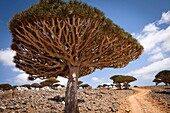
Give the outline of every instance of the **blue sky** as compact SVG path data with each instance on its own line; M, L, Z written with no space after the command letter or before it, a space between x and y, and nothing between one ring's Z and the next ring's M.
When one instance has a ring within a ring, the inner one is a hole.
M112 21L121 27L126 31L132 34L134 38L135 38L143 45L145 50L141 56L137 60L130 62L128 66L120 69L110 69L96 70L93 74L80 78L84 83L87 83L94 87L100 84L107 83L113 83L109 78L113 75L118 74L128 74L133 76L139 79L131 84L134 85L151 85L155 84L152 81L157 73L162 70L166 69L170 69L170 4L170 0L81 0L87 3L92 6L96 7L105 13L106 17L110 18ZM15 64L11 61L16 52L11 51L10 48L11 40L12 38L8 28L8 23L11 18L18 12L22 11L26 9L37 2L39 0L0 0L0 60L0 83L9 83L13 85L17 84L21 84L32 83L32 82L27 81L27 75L23 72L15 68ZM59 78L62 84L66 84L67 79ZM38 82L41 80L37 80L33 82Z

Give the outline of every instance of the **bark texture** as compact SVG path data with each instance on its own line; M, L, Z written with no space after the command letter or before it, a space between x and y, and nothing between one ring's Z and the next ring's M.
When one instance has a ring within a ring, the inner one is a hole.
M67 85L66 93L65 96L66 94L65 103L66 107L65 108L65 113L71 113L69 112L75 113L79 113L79 111L77 99L77 87L78 77L79 71L79 67L70 67L70 73Z

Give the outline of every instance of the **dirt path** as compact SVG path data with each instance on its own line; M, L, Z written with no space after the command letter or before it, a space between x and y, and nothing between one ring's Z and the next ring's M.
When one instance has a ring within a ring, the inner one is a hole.
M133 95L128 98L129 101L131 105L131 112L129 113L167 113L165 112L160 110L159 107L160 106L154 106L151 102L147 101L146 97L147 95L150 91L149 89L135 88L132 89L136 91L136 94Z

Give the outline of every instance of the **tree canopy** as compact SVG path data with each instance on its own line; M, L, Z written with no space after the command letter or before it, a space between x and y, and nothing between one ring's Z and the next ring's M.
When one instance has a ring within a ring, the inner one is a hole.
M123 83L125 87L125 89L128 89L129 85L129 83L134 81L137 80L135 77L127 75L115 75L109 78L114 81L112 82L117 84L116 85L120 90L121 88L121 83Z
M138 79L135 78L135 77L127 75L115 75L109 78L112 80L113 80L114 83L119 83L128 82L126 83L132 82Z
M155 75L155 78L153 82L159 82L157 83L164 82L165 84L169 84L170 86L170 70L163 70L161 71Z
M0 90L4 90L2 91L13 89L13 87L9 84L0 84Z
M54 87L52 86L56 83L61 82L54 77L52 77L47 79L46 80L41 82L40 85L41 83L41 87L48 86L52 88Z
M88 87L90 87L90 85L88 84L80 84L80 88L81 87L84 89Z
M21 85L21 87L25 87L29 89L31 89L31 85L29 84L25 84Z
M156 84L157 85L163 81L160 80L162 79L156 78L151 82L155 82Z
M30 85L32 86L30 87L32 87L36 88L34 89L39 88L40 84L38 83L34 83Z

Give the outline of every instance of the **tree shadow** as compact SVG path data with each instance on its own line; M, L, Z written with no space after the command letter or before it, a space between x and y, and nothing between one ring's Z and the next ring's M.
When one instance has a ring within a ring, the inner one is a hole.
M164 91L158 91L160 92L156 92L154 93L161 94L169 94L170 96L170 92Z
M114 89L117 90L133 90L131 89L126 89L122 88L124 89Z
M48 98L48 100L55 101L56 102L60 102L65 101L65 97L61 97L58 95L52 98ZM78 99L78 103L82 103L86 101L83 99Z
M65 97L61 97L58 95L52 98L48 98L48 100L54 101L57 102L61 102L65 100Z

